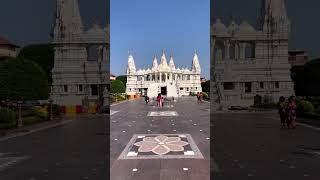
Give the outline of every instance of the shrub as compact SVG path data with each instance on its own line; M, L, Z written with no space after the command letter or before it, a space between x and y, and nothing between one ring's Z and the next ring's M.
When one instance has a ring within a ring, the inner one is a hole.
M110 92L113 93L124 93L126 88L123 82L119 80L115 80L111 82Z
M124 95L120 95L116 94L118 95L112 95L110 96L111 102L117 102L126 100L126 96Z
M203 96L203 98L208 98L209 97L208 93L204 92L202 92Z
M117 97L119 102L120 101L126 100L126 97L123 95L118 95Z
M53 115L56 116L60 116L61 115L60 106L55 104L53 104L52 107Z
M32 112L33 116L37 117L44 121L48 119L48 113L46 109L46 108L41 107L39 106L35 106L32 110Z
M39 65L34 62L21 58L12 58L4 61L0 63L0 99L30 100L47 99L49 96L49 87L46 73L42 69Z
M15 127L16 121L16 115L15 111L12 110L8 108L0 108L0 128L10 128Z
M210 92L210 80L207 81L203 83L201 83L202 89L202 91L206 92Z
M34 116L31 116L23 118L23 124L26 125L32 125L40 122L43 121L41 118Z
M191 96L195 96L198 95L194 92L191 92L190 95Z
M298 111L301 112L312 112L314 111L314 107L312 103L306 100L300 100L302 101L298 101Z

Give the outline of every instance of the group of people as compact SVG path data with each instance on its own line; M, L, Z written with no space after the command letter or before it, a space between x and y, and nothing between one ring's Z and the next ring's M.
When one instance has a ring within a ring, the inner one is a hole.
M202 102L203 98L203 93L202 92L198 92L197 95L197 97L198 103Z
M158 107L163 107L164 103L164 97L160 94L159 93L157 97L156 100L157 98L157 103ZM147 96L145 96L145 100L146 104L148 104L150 100L151 99Z
M295 129L296 127L296 113L297 109L296 100L294 96L291 96L286 102L286 98L282 96L279 99L278 106L278 110L280 117L282 128L286 127L286 125L288 129Z

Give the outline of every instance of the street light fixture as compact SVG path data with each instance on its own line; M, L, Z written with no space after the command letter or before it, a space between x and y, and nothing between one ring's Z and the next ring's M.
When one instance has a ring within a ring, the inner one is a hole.
M18 113L17 123L16 124L17 128L24 126L23 125L22 118L22 114L21 116L22 112L22 107L23 101L19 100L21 101L17 101Z

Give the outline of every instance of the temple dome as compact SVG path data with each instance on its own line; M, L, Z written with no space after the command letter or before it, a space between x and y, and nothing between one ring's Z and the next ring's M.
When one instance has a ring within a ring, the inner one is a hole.
M235 33L239 30L239 26L237 25L235 21L232 21L228 27L228 33L231 34Z
M246 21L244 21L240 24L239 29L239 33L254 33L257 31Z
M221 21L220 19L217 19L215 23L213 25L213 31L212 33L217 35L220 36L227 36L229 35L226 27Z
M88 35L97 36L105 36L107 32L107 28L104 29L97 24L95 24L86 32Z

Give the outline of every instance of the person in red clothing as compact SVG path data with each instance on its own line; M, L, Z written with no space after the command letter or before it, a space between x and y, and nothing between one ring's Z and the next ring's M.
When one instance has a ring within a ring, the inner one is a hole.
M162 98L161 94L158 94L157 99L157 103L159 107L162 107Z
M287 125L288 129L295 129L296 127L296 114L297 108L296 101L294 96L291 96L289 99L286 110L287 112Z

